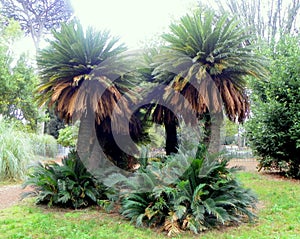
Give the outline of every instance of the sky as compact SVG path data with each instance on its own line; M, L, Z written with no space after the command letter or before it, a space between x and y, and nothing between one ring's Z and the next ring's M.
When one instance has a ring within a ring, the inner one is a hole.
M141 41L149 40L154 35L158 35L167 29L172 20L176 19L188 12L189 9L197 3L197 0L71 0L76 15L84 26L91 25L98 29L109 29L113 35L121 37L121 40L126 43L128 47L133 48L138 47Z
M119 36L121 41L126 44L129 49L138 49L144 41L151 40L153 36L158 36L166 30L173 19L178 19L189 11L193 6L197 5L197 0L70 0L76 15L84 27L92 26L100 30L109 30L113 36ZM28 52L33 59L35 58L35 49L31 37L26 37L15 44L15 53L20 54L23 52ZM45 43L41 41L41 47L43 47Z

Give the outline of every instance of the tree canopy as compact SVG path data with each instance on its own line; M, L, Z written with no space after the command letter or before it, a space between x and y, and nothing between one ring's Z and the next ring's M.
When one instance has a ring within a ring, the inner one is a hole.
M0 26L0 85L1 83L0 92L0 114L21 120L25 120L29 124L32 129L34 129L36 125L37 115L37 106L34 102L34 98L33 94L37 81L33 68L27 64L28 60L26 55L17 56L13 50L13 44L19 39L22 34L19 24L13 20L9 20L7 25L2 23Z
M255 35L259 38L263 39L270 43L276 39L278 39L286 34L290 34L294 35L299 33L300 9L300 0L267 0L269 1L261 0L249 0L245 1L239 0L228 0L224 1L220 0L217 0L217 5L219 9L223 12L229 12L239 18L243 24L243 26L248 28L249 33Z
M9 18L15 19L20 25L23 30L32 37L36 49L39 49L39 44L43 34L49 33L51 29L59 27L61 22L66 22L73 14L73 10L70 4L69 0L8 0L0 0L1 6L2 4L1 14Z

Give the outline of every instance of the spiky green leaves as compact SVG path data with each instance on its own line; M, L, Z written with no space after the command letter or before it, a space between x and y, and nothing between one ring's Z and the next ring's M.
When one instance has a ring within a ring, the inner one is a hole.
M49 42L49 47L40 51L37 60L39 68L39 72L42 82L38 90L38 101L41 105L48 102L49 106L55 105L56 112L67 121L72 121L73 117L80 118L83 113L90 112L94 113L98 124L106 117L111 117L115 109L117 115L125 115L128 111L128 104L127 100L132 100L133 96L130 91L128 86L130 77L124 75L131 71L130 67L129 58L124 53L126 49L123 44L119 44L119 38L115 37L111 37L109 31L97 31L92 28L87 28L85 31L78 21L75 21L67 24L62 24L60 31L53 31L53 38ZM119 101L123 94L126 94L123 100Z
M170 27L170 32L162 35L166 42L166 46L158 58L154 72L155 76L162 81L170 82L169 84L172 89L179 92L189 99L193 96L197 98L196 102L189 100L192 107L197 113L201 115L209 108L209 103L207 99L203 100L204 96L200 94L204 87L199 83L206 80L209 75L217 88L222 99L227 114L230 120L234 121L237 120L241 122L246 118L249 112L249 104L246 92L246 83L245 76L253 76L259 78L265 77L266 71L264 67L266 61L255 53L255 45L252 45L251 36L247 35L245 29L239 28L239 22L234 18L230 18L228 15L218 16L213 12L208 10L198 10L193 13L182 17L179 22L172 23ZM178 100L174 99L174 94L170 90L165 93L170 102L174 105L178 105ZM194 90L190 85L195 86L198 93L196 96ZM173 75L173 79L171 82L167 76Z
M179 152L179 154L169 157L164 163L160 163L161 167L175 159L180 163L183 157L190 165L184 173L173 183L169 185L157 185L148 192L133 192L124 195L122 202L122 214L136 223L137 226L161 226L167 231L169 235L177 234L183 230L190 230L197 233L207 229L221 225L227 225L231 223L241 222L245 215L250 220L256 217L250 209L255 206L256 198L251 191L242 187L233 174L234 170L227 168L227 160L218 161L214 158L194 158L188 157L184 152ZM149 175L155 175L151 168L147 166L143 173ZM153 182L159 181L160 173L156 177L152 177ZM130 181L129 184L134 182Z
M109 193L106 187L95 179L87 170L79 158L77 153L75 151L71 151L69 155L62 160L62 164L53 163L47 164L39 163L31 168L32 172L29 174L29 178L24 182L24 187L29 185L33 187L35 191L30 191L22 196L36 196L36 203L47 204L50 206L54 205L63 207L80 208L92 205L96 205L98 200L107 199L106 193Z

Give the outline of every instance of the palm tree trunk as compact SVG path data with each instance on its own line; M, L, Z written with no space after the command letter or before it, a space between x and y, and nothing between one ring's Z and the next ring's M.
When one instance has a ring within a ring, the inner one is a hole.
M165 122L165 126L166 142L165 151L166 149L166 154L169 155L173 153L177 153L178 151L178 146L177 129L177 124L175 120L170 121L172 122Z
M95 167L95 162L91 162L91 157L93 153L94 147L97 142L96 139L95 126L95 119L93 114L89 113L87 113L80 118L80 124L78 138L77 144L77 148L76 149L81 160L85 165L87 167L90 169L89 166L91 167Z
M111 124L110 120L106 118L102 123L98 124L96 124L96 133L98 142L100 145L107 158L118 167L122 169L128 170L132 170L135 166L137 164L137 160L133 156L136 152L137 148L131 148L130 153L124 152L120 146L117 144L120 143L120 141L123 147L129 143L127 142L126 141L127 137L126 137L120 133L112 133ZM118 137L118 143L115 141L114 137Z
M220 144L221 124L223 118L220 113L220 115L217 114L215 115L213 120L208 112L204 117L204 127L205 133L203 141L204 145L205 145L208 152L214 154L214 153L218 153L220 150L221 142ZM197 154L199 153L198 151Z

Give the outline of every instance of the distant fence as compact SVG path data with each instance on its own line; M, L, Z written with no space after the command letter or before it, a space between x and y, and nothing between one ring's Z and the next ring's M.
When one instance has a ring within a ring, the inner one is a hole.
M62 157L67 156L70 151L70 148L69 147L65 147L61 145L58 144L58 148L57 157Z
M253 160L253 153L251 149L247 147L239 147L235 145L224 145L223 148L225 155L229 157L234 159Z
M254 160L253 154L252 150L248 147L239 147L235 145L224 145L223 148L224 154L229 157L236 160L250 160L250 161ZM69 147L65 147L61 145L58 145L57 156L58 157L62 157L67 156L70 151L70 149ZM150 153L151 156L156 155L163 155L165 154L164 149L156 149L155 151L151 152Z

